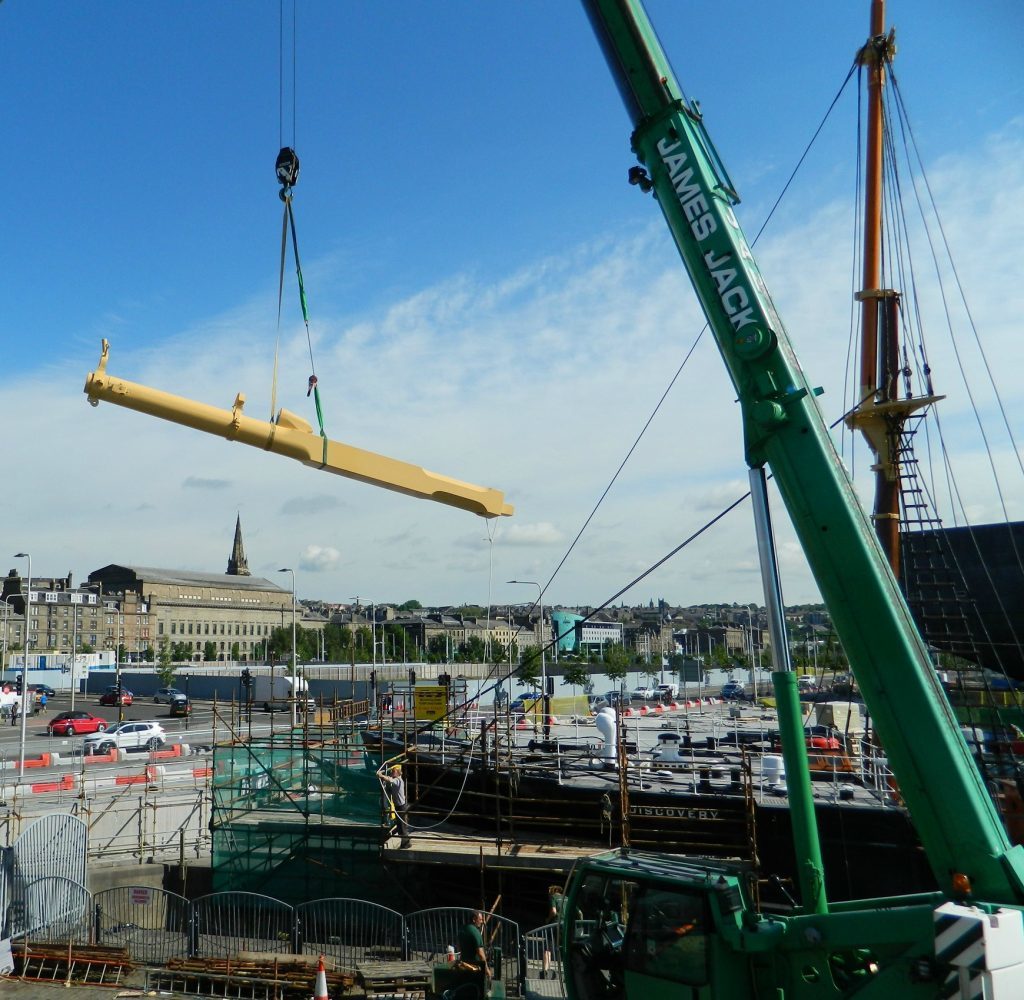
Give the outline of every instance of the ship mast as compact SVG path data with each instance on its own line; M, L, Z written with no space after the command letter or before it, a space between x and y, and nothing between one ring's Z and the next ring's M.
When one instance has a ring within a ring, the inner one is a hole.
M895 33L885 31L885 0L872 0L869 38L858 54L858 60L867 72L867 130L863 232L863 266L861 290L854 296L861 304L861 339L859 392L856 405L848 419L848 424L863 434L874 456L875 491L872 518L877 536L895 576L900 577L900 497L901 483L900 450L906 422L911 413L936 401L937 396L899 397L899 377L903 374L900 356L900 292L883 286L883 234L884 140L883 93L886 80L886 66L895 55Z

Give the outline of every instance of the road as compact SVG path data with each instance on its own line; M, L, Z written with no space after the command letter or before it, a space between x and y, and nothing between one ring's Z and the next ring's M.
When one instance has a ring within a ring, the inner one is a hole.
M188 719L170 716L168 704L155 704L151 698L138 697L132 705L122 708L99 705L98 696L75 697L75 709L87 711L106 720L108 727L119 721L119 710L125 721L148 720L159 722L167 735L167 744L186 743L193 747L211 747L216 740L228 737L228 727L223 718L231 716L230 708L221 707L221 716L215 722L212 702L193 702L193 713ZM70 693L59 693L48 701L45 712L26 718L25 758L39 757L43 753L58 754L65 760L82 757L83 736L49 736L46 723L61 713L71 709ZM14 725L7 722L0 724L0 767L9 773L12 763L16 769L20 756L21 722ZM254 712L251 725L245 724L245 735L264 735L287 728L287 719L281 712L272 716L262 712ZM33 768L32 776L44 780L53 769ZM129 752L126 757L129 762L135 754Z

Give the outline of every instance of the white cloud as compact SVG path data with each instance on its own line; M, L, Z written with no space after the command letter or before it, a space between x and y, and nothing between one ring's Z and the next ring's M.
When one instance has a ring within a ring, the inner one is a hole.
M532 524L520 524L512 523L495 538L498 544L515 547L551 546L562 543L565 539L563 533L546 521Z
M342 600L359 591L379 600L416 598L425 603L523 599L508 578L546 580L605 488L704 323L662 225L651 223L613 242L600 238L559 257L543 258L491 282L463 271L381 308L319 317L314 326L314 346L328 436L452 476L504 489L517 514L491 527L460 512L305 468L292 461L105 404L90 410L81 394L82 375L97 362L96 344L66 355L33 377L3 376L5 412L29 414L31 433L7 435L6 531L10 552L28 549L42 575L74 570L77 579L111 561L218 571L226 563L238 510L251 565L296 565L317 578L299 585L303 595ZM705 334L669 397L544 600L596 604L648 567L747 489L739 410L717 350ZM1016 127L975 156L948 156L932 177L940 198L948 195L946 233L972 253L961 270L996 373L1019 427L1023 362L1016 345L1024 285L1012 275L1024 232L1024 143ZM156 345L109 318L112 373L227 410L239 390L247 395L245 414L265 419L270 410L274 333L272 299L261 293ZM842 387L849 319L849 214L830 204L774 232L755 252L810 378L828 390L820 403L830 423L845 409ZM637 586L627 599L760 600L760 588L749 505L744 505ZM972 449L957 467L970 508L995 513L994 491L981 485L985 465L954 375L959 366L949 346L936 336L932 356L948 434ZM305 390L310 360L302 326L286 327L278 369L277 404L316 421ZM783 513L776 513L787 600L810 600L816 592ZM1012 514L1024 514L1019 472L1007 447L999 444ZM316 280L345 284L344 266L326 257ZM999 183L965 185L983 162L994 170ZM861 480L869 464L861 457L855 468Z
M308 545L301 554L299 562L299 568L308 572L321 573L333 571L339 567L341 562L341 555L336 548L328 546Z

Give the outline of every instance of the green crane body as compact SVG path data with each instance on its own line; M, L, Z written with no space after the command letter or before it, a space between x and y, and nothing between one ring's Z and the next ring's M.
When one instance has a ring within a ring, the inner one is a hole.
M819 393L805 377L732 209L738 200L714 150L697 107L687 103L640 0L582 0L635 127L631 144L641 166L630 179L657 199L706 315L741 405L747 465L770 468L845 650L937 881L940 892L909 898L853 901L776 918L755 914L738 870L631 852L581 864L573 877L567 901L566 940L601 950L599 937L582 938L575 915L601 884L606 902L643 884L645 900L660 885L685 886L698 894L716 933L703 978L637 970L645 963L626 961L625 974L596 973L602 962L567 949L569 1000L611 1000L624 989L629 1000L668 984L673 997L935 996L937 971L928 964L935 951L935 909L947 900L968 903L986 911L1024 906L1024 848L1011 845L936 676L933 665L828 432L815 398Z

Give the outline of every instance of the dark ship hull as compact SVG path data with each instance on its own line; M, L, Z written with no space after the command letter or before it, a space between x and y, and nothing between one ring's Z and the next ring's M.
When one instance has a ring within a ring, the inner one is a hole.
M406 748L399 737L367 733L367 747L375 759L406 755L405 775L412 805L412 827L431 828L442 818L461 828L482 835L514 839L518 833L542 834L549 843L592 844L609 848L626 843L637 849L748 861L769 887L796 883L790 810L786 796L765 788L740 766L710 762L697 775L654 770L640 779L631 776L626 797L622 797L617 772L557 761L548 756L524 754L515 764L477 757L462 761L452 750L442 753L428 743ZM815 801L829 896L837 900L934 889L935 884L905 809L858 789L856 797L843 798L826 782L816 790Z
M909 605L925 640L936 648L1015 679L1024 680L1024 522L1014 522L908 532L901 534L901 583Z

